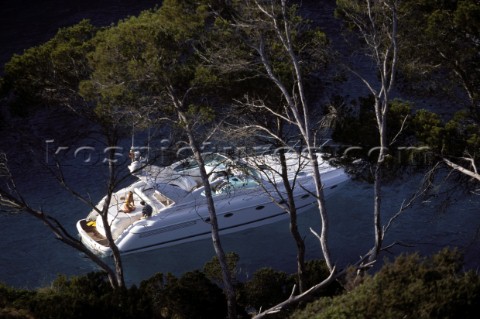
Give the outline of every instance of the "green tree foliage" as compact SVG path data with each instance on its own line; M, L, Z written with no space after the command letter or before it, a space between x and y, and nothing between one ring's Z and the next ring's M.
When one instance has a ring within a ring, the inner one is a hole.
M460 111L454 114L452 118L446 122L442 120L438 114L425 110L418 110L412 120L413 131L419 144L428 146L436 154L442 156L450 156L459 157L467 155L476 161L480 155L478 151L480 146L480 127L471 117L467 111Z
M30 109L41 105L64 104L71 104L77 97L77 89L79 82L87 78L90 72L86 58L87 53L92 51L93 47L90 41L96 34L97 28L91 25L88 20L84 20L71 27L60 29L55 36L44 44L29 49L20 55L14 55L5 66L5 73L3 81L3 94L8 94L12 108L18 114L27 114Z
M159 9L142 12L138 17L132 17L120 22L115 26L100 32L94 40L95 49L88 58L92 73L91 77L80 84L80 91L83 97L96 106L96 113L113 123L136 122L163 118L174 115L174 110L171 99L172 94L183 103L185 114L191 119L191 123L205 124L215 118L212 105L222 97L222 93L215 87L216 77L201 65L202 39L208 35L208 28L211 12L206 9L213 9L197 1L166 0Z
M11 289L7 291L3 288L6 298L9 302L0 306L14 309L20 309L35 318L82 318L89 317L93 314L100 317L107 318L151 318L150 305L142 300L138 290L134 287L128 289L116 290L112 290L109 283L104 274L98 273L91 273L85 276L75 277L69 280L64 276L60 276L53 282L51 287L43 288L33 291L20 290L16 291Z
M467 154L476 160L479 155L480 139L480 127L468 111L460 111L455 113L447 122L438 114L425 109L414 110L414 106L411 102L393 99L390 103L390 115L388 119L388 135L389 147L403 155L395 158L401 161L395 164L412 164L414 153L422 148L433 156L449 156L460 157ZM368 152L377 145L378 133L376 129L375 116L370 107L372 98L358 98L358 105L353 105L344 111L342 118L333 132L334 141L340 142L348 146L360 147L361 149L348 152L348 155L354 158L368 158ZM407 151L410 147L412 152Z
M270 268L263 268L255 272L251 280L246 283L243 290L244 294L243 296L245 304L255 307L257 310L261 308L267 309L288 298L295 283L293 277L288 276L288 274L284 272L274 270Z
M306 264L305 286L308 288L313 286L321 282L327 278L330 274L328 268L323 260L308 260ZM344 291L339 282L335 281L326 287L317 292L316 292L315 296L331 296L339 294Z
M354 104L343 110L342 118L335 128L332 136L335 141L340 142L346 145L359 146L367 150L378 145L378 131L376 128L375 116L374 111L371 106L373 102L373 98L372 96L364 98L360 97L358 100L358 104ZM356 152L356 155L365 153L364 149L360 152Z
M213 259L205 264L203 270L204 274L206 275L208 279L220 286L222 285L222 277L220 265L219 261L217 256L214 256ZM228 267L232 276L232 282L236 282L237 264L239 260L238 254L231 252L233 253L227 253L226 256Z
M295 318L476 318L480 303L480 276L473 271L463 272L461 253L456 250L445 249L433 256L424 259L417 254L399 256L392 262L388 262L373 276L365 275L354 283L344 285L352 288L344 292L336 282L336 288L316 294L317 300L303 305L289 317ZM170 274L158 274L144 281L138 286L112 291L104 274L94 273L68 279L60 275L50 286L32 291L12 288L0 284L0 316L8 318L85 318L93 314L105 318L221 318L226 317L225 296L220 288L199 271L192 271L178 278ZM253 277L243 284L239 298L239 306L243 308L255 307L258 311L260 305L264 308L284 300L288 297L295 282L295 277L269 268L263 268L254 273ZM329 273L324 262L312 261L307 263L307 282L316 283ZM284 318L287 312L283 312L271 318Z
M225 300L225 296L220 288L207 279L207 278L201 271L195 271L184 274L180 279L168 274L163 281L163 276L156 276L154 280L150 280L142 284L142 291L147 287L155 287L148 289L154 292L153 301L157 315L161 315L162 318L176 318L180 319L201 318L225 318L227 313ZM158 282L159 278L162 281Z
M270 79L264 66L259 51L261 47L271 66L271 72L288 88L295 86L294 69L283 43L279 40L277 31L271 20L257 5L255 1L231 1L231 10L216 18L210 35L204 68L212 74L216 74L234 97L244 100L247 95L252 100L258 99L270 107L281 112L285 112L282 106L285 104L278 89ZM322 81L327 81L326 76L320 81L318 72L326 69L331 57L328 48L329 42L325 33L302 16L297 5L288 5L285 17L282 16L279 1L259 1L260 5L271 10L279 25L287 24L290 31L290 40L300 63L301 72L305 79L305 85L309 88L314 88L316 94L321 88ZM264 120L267 127L276 126L270 113L260 109L254 110L250 108L240 107L237 111L243 116L251 116L251 123Z
M355 155L366 156L371 149L378 146L378 130L376 126L375 113L371 106L373 103L373 96L359 98L357 103L352 105L344 111L344 115L335 128L332 136L334 140L352 146L358 146L363 147L361 151L355 153ZM412 103L402 100L396 99L389 102L389 116L387 119L387 125L389 129L387 132L387 141L391 147L404 146L407 139L412 133L411 127L412 117Z
M458 111L445 125L446 140L449 146L448 153L454 156L462 156L467 154L477 161L480 156L479 152L480 148L480 122L473 119L467 111Z
M480 277L474 271L462 272L462 262L460 254L455 250L445 249L430 258L422 258L417 254L400 256L394 262L385 264L379 272L373 276L367 276L360 285L346 294L332 298L324 298L310 304L303 310L290 316L295 319L308 318L439 318L476 318L480 307Z
M417 139L420 144L429 146L435 148L439 151L442 146L444 131L442 120L438 114L425 110L419 110L416 114L413 123L414 129Z
M91 76L80 83L79 89L80 93L84 98L95 106L95 113L112 125L120 124L126 122L132 122L128 115L134 112L135 108L139 108L145 103L152 103L147 101L145 91L149 88L144 85L146 78L151 78L154 71L157 50L155 40L157 33L157 13L150 11L141 13L138 17L132 17L118 23L118 25L104 30L97 35L94 40L95 49L87 58L92 71ZM154 86L155 82L149 84Z
M100 273L94 273L69 279L64 276L59 276L50 287L41 288L34 291L13 289L0 284L0 317L17 314L22 318L85 318L94 316L101 318L211 318L224 318L226 315L225 298L220 288L208 280L202 272L194 271L177 278L171 275L164 276L159 274L141 283L140 287L133 286L129 288L117 290L112 290L104 274Z
M410 0L401 2L402 17L399 29L402 39L402 71L408 78L411 86L419 88L425 95L437 94L444 89L455 94L455 88L463 89L469 101L469 108L478 120L480 104L480 60L477 55L480 50L480 3L476 0L457 0L449 1L427 0Z
M0 283L0 318L35 318L30 311L26 309L25 305L27 301L35 296L35 292L26 290L12 288Z

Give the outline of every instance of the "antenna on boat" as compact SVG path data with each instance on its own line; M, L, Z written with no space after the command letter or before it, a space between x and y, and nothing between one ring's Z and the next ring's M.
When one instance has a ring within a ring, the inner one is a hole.
M135 148L134 147L134 140L135 128L135 124L136 123L132 122L132 132L131 141L132 139L131 144L131 149Z
M135 133L135 124L136 123L132 122L132 128L131 147L129 153L129 155L131 162L128 166L130 172L135 174L136 170L138 170L141 165L140 162L140 157L138 152L135 147L135 141L134 137Z

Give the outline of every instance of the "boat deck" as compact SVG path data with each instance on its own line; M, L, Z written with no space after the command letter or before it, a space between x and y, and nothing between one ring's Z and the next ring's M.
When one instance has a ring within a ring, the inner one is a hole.
M87 225L87 221L83 219L80 223L80 224L83 230L93 239L98 243L103 246L108 247L108 242L107 238L102 235L97 231L95 226L94 225L90 226Z

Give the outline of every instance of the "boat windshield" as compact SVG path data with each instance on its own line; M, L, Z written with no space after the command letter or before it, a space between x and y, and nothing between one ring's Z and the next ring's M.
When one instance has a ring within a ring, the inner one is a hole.
M245 189L257 188L259 184L257 180L256 180L250 176L242 176L234 176L227 179L221 181L212 187L214 197L215 196L225 194L229 194L236 190ZM202 192L202 195L205 196L205 192Z
M207 154L203 154L203 158L206 166L215 166L221 163L224 163L230 160L226 157L222 155L215 153L209 153ZM177 172L181 172L181 171L194 169L199 167L198 162L192 157L188 158L180 161L179 164L173 167L173 170Z

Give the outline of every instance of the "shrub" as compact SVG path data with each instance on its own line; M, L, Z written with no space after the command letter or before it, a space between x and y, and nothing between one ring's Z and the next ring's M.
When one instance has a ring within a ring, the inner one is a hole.
M295 283L293 277L289 276L284 272L276 271L270 268L262 268L255 272L251 280L245 283L243 293L246 304L257 309L266 309L277 304L282 301L288 298Z
M322 298L309 305L303 310L293 314L290 318L398 318L476 318L480 308L480 277L474 272L461 273L461 257L458 251L445 249L430 258L422 258L417 254L400 256L392 263L385 264L379 272L373 276L367 276L361 284L350 292L334 298Z
M311 260L306 263L306 271L305 286L307 289L321 282L327 278L330 274L327 266L324 260ZM337 282L334 282L318 291L316 295L323 296L332 296L341 293L343 290L341 285Z
M207 262L204 266L203 271L207 278L221 287L223 284L223 278L221 269L219 261L217 256L214 256L211 261ZM229 270L232 277L232 283L236 283L237 264L239 260L238 254L231 252L226 254L226 258L227 266Z
M146 302L140 298L138 289L134 287L127 289L112 291L104 273L91 273L84 276L73 277L69 280L64 276L59 276L50 287L42 288L32 291L15 290L10 288L0 288L1 295L6 296L1 299L1 307L10 309L9 316L16 314L40 318L87 318L93 315L106 318L151 318L151 312L150 301ZM8 316L3 312L3 317Z
M193 271L185 274L179 279L171 275L157 275L151 279L142 283L140 290L151 295L154 312L158 317L165 318L187 319L202 318L225 318L227 313L226 304L226 300L220 288L207 279L205 275L199 271Z

